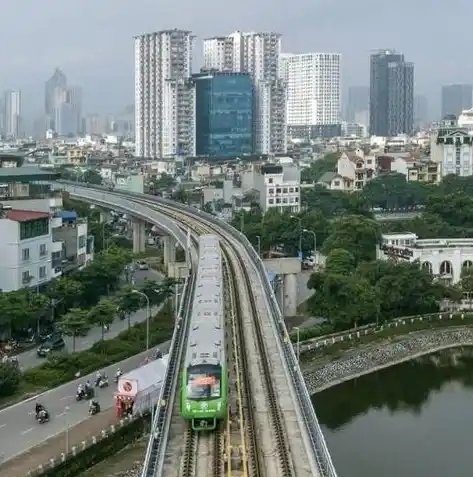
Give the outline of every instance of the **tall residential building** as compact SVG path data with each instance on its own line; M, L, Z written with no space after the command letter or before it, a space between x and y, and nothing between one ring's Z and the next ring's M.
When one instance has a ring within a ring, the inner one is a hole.
M281 54L280 72L287 85L287 124L291 136L302 136L309 137L318 136L329 137L335 130L335 135L339 135L341 120L340 114L341 110L341 76L340 71L341 55L337 53L308 53L304 54Z
M55 90L58 88L62 89L66 89L67 85L67 79L65 75L60 68L56 68L51 78L46 82L45 87L45 114L51 117L54 115L55 101Z
M409 134L413 131L414 114L413 110L414 104L414 65L404 61L404 56L391 50L382 50L371 55L370 66L370 134L378 136L395 136L402 133Z
M254 113L253 117L254 129L255 152L260 154L279 153L287 152L286 105L286 86L279 73L279 61L281 46L281 35L276 33L249 33L235 32L225 37L205 39L203 44L204 56L204 68L222 71L230 71L247 73L252 77L254 88Z
M4 132L7 137L16 138L20 136L21 130L21 91L13 91L11 90L6 92L5 91L3 104L4 108Z
M442 86L441 99L441 104L442 118L448 115L455 115L457 118L463 110L471 109L472 105L473 86L468 84L454 84L450 85Z
M135 58L135 129L136 157L168 157L176 155L195 155L195 92L190 78L192 73L192 55L195 38L190 31L174 29L140 35L134 38Z
M81 115L82 97L82 92L80 88L76 87L65 88L59 87L54 90L54 97L53 95L54 105L52 119L54 130L59 136L74 136L82 132L82 119Z
M369 117L369 102L370 90L369 86L353 86L348 88L348 95L347 99L345 117L346 121L351 122L359 122L360 117L364 116Z
M214 72L211 71L193 75L196 93L196 155L227 158L253 153L253 86L250 76L244 73L222 72Z

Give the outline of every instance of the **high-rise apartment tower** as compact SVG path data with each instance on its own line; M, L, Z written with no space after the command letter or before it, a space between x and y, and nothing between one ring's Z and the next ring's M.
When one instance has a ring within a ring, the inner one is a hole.
M284 153L287 148L286 107L286 83L280 78L279 63L281 44L281 35L276 33L263 33L253 32L247 33L235 32L227 36L205 39L203 44L204 58L204 70L230 71L249 74L254 84L254 112L253 116L254 130L254 151L259 154Z
M21 91L14 91L10 90L5 92L3 105L4 107L4 127L5 135L10 138L16 138L20 136L21 130Z
M457 118L463 110L471 109L472 105L473 87L469 84L454 84L450 85L442 86L441 100L442 118L448 115L455 115Z
M195 155L195 94L193 85L190 79L192 72L192 57L194 37L190 31L179 30L175 29L156 32L135 37L134 41L135 53L135 129L136 157L169 157L177 155Z
M287 123L292 135L310 137L315 135L330 136L330 131L339 130L341 121L340 115L341 105L341 76L340 72L341 60L341 55L337 53L305 53L303 54L282 54L280 60L280 68L281 76L287 84ZM319 132L313 133L314 128Z
M382 50L371 55L370 64L370 134L378 136L395 136L402 133L409 134L413 133L414 119L414 65L404 61L404 55L391 50Z

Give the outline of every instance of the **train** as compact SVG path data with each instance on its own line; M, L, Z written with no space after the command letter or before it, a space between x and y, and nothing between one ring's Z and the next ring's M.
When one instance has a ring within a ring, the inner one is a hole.
M183 366L181 370L181 391L180 396L181 414L194 431L211 431L217 428L220 422L226 419L228 403L228 376L225 353L225 315L222 258L220 246L218 238L213 235L202 235L199 239L199 254L196 281L189 326L189 332Z

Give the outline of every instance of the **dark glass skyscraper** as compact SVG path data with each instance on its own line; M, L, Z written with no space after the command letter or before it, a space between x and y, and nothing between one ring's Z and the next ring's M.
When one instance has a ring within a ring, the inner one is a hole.
M447 85L442 87L441 101L442 105L442 118L448 115L455 115L457 118L463 110L471 109L472 105L473 88L472 85L466 84L454 84L452 85Z
M403 133L409 134L413 132L414 114L414 65L404 61L404 55L388 50L383 50L371 55L370 66L370 134L380 136L393 136Z
M253 87L250 75L243 73L235 73L215 72L211 71L193 75L196 91L196 155L215 157L232 157L253 153Z

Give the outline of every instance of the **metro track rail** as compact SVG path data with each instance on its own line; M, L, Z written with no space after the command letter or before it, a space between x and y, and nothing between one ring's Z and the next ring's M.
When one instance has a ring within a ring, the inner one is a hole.
M292 463L292 458L277 397L277 392L272 381L271 367L264 340L247 266L230 241L222 235L210 225L197 225L188 217L173 211L169 216L185 224L198 235L211 233L220 236L223 257L226 300L231 306L227 308L228 316L227 323L231 329L227 341L232 348L232 361L227 363L230 372L229 387L230 404L225 434L225 464L228 477L291 477L295 475ZM204 435L187 430L179 477L199 477L200 475L220 477L222 471L219 452L222 432L220 428L211 435ZM275 450L272 455L262 456L258 437L263 439L262 428L272 429L272 440L275 444ZM262 406L253 399L255 388L263 386L265 390L267 413L258 412ZM247 359L252 350L248 343L252 343L253 349L258 351L261 365L258 370L250 367ZM207 466L206 462L212 462L212 473L201 469ZM247 297L247 309L241 302L242 297Z
M136 214L146 221L148 213L137 206L147 207L180 224L181 231L189 228L198 234L209 233L219 236L231 258L232 266L243 270L243 279L238 284L238 301L244 303L241 313L246 321L255 313L261 315L257 326L253 322L246 335L254 338L253 353L241 353L252 357L247 366L259 369L260 385L259 390L265 389L265 396L260 392L260 399L254 399L254 405L269 402L266 413L272 417L264 432L270 429L276 435L265 441L259 433L256 437L260 450L259 458L265 462L260 466L266 468L266 475L296 475L300 477L337 477L336 472L298 367L292 347L288 345L288 335L273 296L267 295L269 284L261 280L261 263L257 263L254 252L244 238L237 238L227 224L221 224L196 210L187 209L182 205L144 195L107 191L99 187L90 187L91 194L86 193L82 185L68 183L70 193L80 199L133 214L136 206ZM256 475L252 455L248 452L247 457L251 467L249 475ZM277 469L268 470L268 463L277 459ZM259 419L265 413L254 409L254 413ZM265 351L271 360L263 364ZM161 477L162 473L158 470L154 475ZM274 389L268 394L268 385ZM268 448L267 441L275 448ZM167 414L172 415L168 406ZM248 449L253 444L249 440Z

